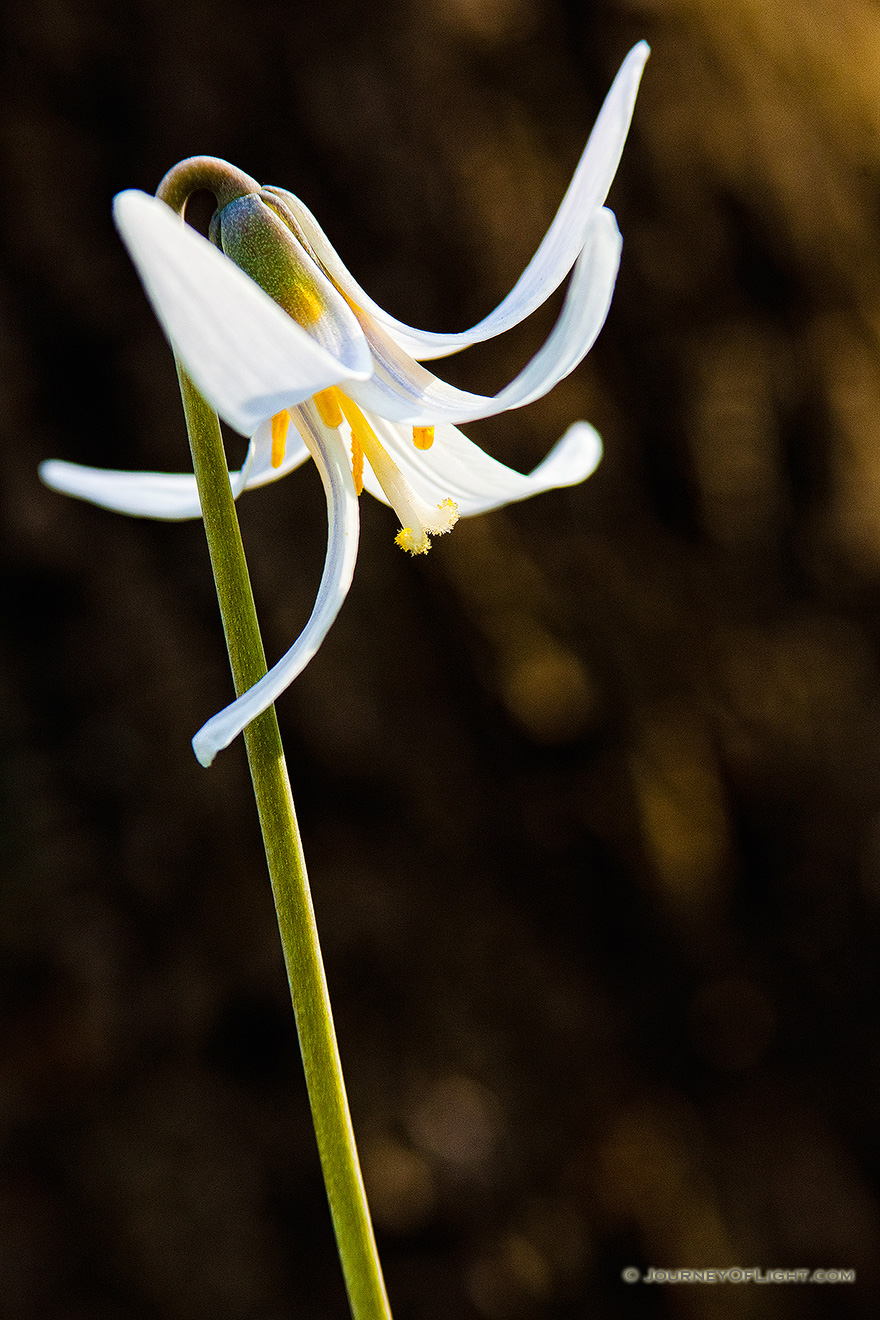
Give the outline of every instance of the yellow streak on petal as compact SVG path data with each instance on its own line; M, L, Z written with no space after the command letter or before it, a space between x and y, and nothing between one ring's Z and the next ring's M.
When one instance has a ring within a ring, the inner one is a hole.
M313 397L318 412L325 425L334 429L339 427L343 420L343 412L340 406L339 396L337 388L332 386L327 389L317 392Z
M326 304L317 288L304 276L300 276L297 282L291 284L286 291L286 297L283 304L290 315L301 325L305 327L319 323L327 309Z
M284 459L286 450L286 439L290 422L290 415L287 410L283 410L273 416L271 420L271 466L276 469L281 465Z
M416 448L420 450L425 450L430 449L434 442L434 426L413 426L413 442Z

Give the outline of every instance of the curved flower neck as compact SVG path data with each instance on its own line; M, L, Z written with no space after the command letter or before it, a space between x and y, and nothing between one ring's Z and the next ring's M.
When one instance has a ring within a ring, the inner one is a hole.
M156 193L157 197L183 216L188 198L197 191L204 190L213 193L219 209L247 194L261 191L259 183L249 175L222 159L210 156L195 156L181 161L169 170L160 183Z

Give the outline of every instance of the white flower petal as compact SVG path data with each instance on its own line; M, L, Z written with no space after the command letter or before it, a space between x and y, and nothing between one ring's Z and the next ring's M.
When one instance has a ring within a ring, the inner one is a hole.
M39 474L44 483L53 489L123 514L173 521L202 517L195 475L99 469L58 460L48 460L40 465ZM265 422L254 435L243 469L229 473L235 499L245 489L264 485L286 475L310 456L294 426L290 428L284 461L277 469L271 466L270 422Z
M608 94L560 208L538 250L512 291L490 315L467 331L447 334L421 331L394 318L377 305L352 277L311 213L293 194L281 189L268 189L283 197L294 212L318 258L331 277L351 299L380 322L401 348L418 360L427 360L453 353L469 345L492 338L519 323L544 302L568 274L584 244L594 210L603 204L617 169L630 124L641 75L650 50L643 40L629 52Z
M306 666L319 648L336 617L350 587L356 560L359 529L358 501L348 456L338 433L326 428L309 405L299 409L298 418L310 440L309 447L324 484L328 508L328 545L324 569L314 609L300 637L276 665L245 693L206 723L193 738L193 747L200 764L209 766L218 751L225 747L258 715L268 708Z
M248 436L262 420L332 384L369 376L369 352L362 336L351 334L341 360L330 354L280 308L259 286L159 200L132 189L118 195L114 202L114 218L168 339L206 399L234 429Z
M575 368L591 348L608 314L620 259L622 241L612 212L603 208L593 213L585 247L577 261L562 312L547 341L523 371L493 398L462 391L440 380L399 348L382 329L365 316L362 321L374 357L374 374L368 381L349 381L344 390L362 407L388 419L418 425L435 425L442 422L456 423L491 416L542 397Z
M436 427L434 443L429 450L417 450L412 441L411 430L386 421L374 415L368 415L368 419L388 452L409 483L422 499L434 507L450 497L462 516L480 513L555 488L580 483L594 471L602 456L601 439L593 427L583 421L572 425L540 465L530 475L524 475L492 458L452 425ZM365 466L364 487L384 504L389 502L371 469Z
M297 468L310 457L309 451L295 425L291 423L287 432L284 458L279 466L273 468L271 460L272 449L271 418L267 418L257 429L252 437L246 461L242 471L245 477L241 489L252 489L278 480ZM233 481L233 489L237 498L238 492Z
M219 211L217 230L221 249L232 262L261 287L284 312L334 359L348 366L368 366L368 357L363 354L362 334L351 308L300 240L260 194L242 196Z
M193 474L174 474L100 469L57 460L50 460L40 464L39 473L44 483L51 488L111 510L131 515L169 520L183 520L202 516ZM237 477L238 473L230 473L231 480Z

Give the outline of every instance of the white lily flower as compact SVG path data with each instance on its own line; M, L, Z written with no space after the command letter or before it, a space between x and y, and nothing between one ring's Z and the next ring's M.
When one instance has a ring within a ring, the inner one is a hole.
M360 487L394 508L402 524L396 542L414 554L428 551L431 536L448 531L458 518L586 479L601 458L601 438L586 422L575 423L531 475L522 475L491 458L463 435L455 425L523 406L545 394L584 359L605 321L619 267L621 240L614 216L603 204L622 152L648 47L643 41L629 53L607 97L559 211L535 256L508 297L478 325L456 335L420 331L389 316L356 284L307 208L287 190L261 187L247 177L215 215L209 242L191 228L165 202L137 191L122 192L114 201L115 221L167 337L198 389L228 424L251 440L244 466L230 475L234 495L280 478L311 456L320 470L328 504L328 549L316 603L302 635L265 677L205 725L192 741L204 766L283 691L313 657L341 607L352 580L358 540ZM561 315L543 347L511 383L491 398L455 389L419 364L490 338L521 322L554 291L574 268ZM126 514L176 520L201 516L194 475L110 471L51 460L41 465L41 479L54 488Z

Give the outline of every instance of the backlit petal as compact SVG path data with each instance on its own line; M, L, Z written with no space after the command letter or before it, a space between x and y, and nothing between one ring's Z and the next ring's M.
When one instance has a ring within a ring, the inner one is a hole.
M442 422L456 423L490 416L524 405L544 395L575 368L591 348L607 316L620 259L621 239L613 213L604 208L594 213L583 252L577 260L562 312L547 341L523 371L493 398L462 391L440 380L401 350L373 320L361 313L361 320L373 354L375 372L368 381L352 381L344 388L362 407L388 419L418 425L435 425Z
M162 201L132 189L116 196L113 215L165 333L205 398L233 428L249 436L262 420L330 385L370 375L369 352L361 334L351 331L338 358L323 348L246 275L210 243L176 216Z
M201 517L201 509L194 475L102 469L50 459L40 465L39 474L44 483L51 488L117 512L137 516L176 521ZM298 433L292 428L288 436L284 461L278 468L271 468L270 422L266 421L258 430L251 443L245 463L240 471L230 471L230 481L235 498L245 489L263 485L285 475L303 463L310 456Z
M437 427L433 448L427 451L416 450L407 428L370 415L369 420L386 449L415 491L431 506L451 497L462 516L480 513L555 488L580 483L593 472L601 458L602 446L598 433L584 421L570 427L545 459L531 474L525 475L493 459L452 425ZM388 502L374 474L368 467L364 475L364 487L383 502Z
M608 94L560 208L538 250L512 291L490 315L465 332L445 334L419 330L394 318L377 305L352 277L311 213L293 194L281 189L268 189L283 197L294 212L321 263L343 291L384 326L399 346L416 359L426 360L450 354L472 344L492 338L519 323L544 302L568 274L584 244L593 213L604 201L617 169L630 124L641 75L650 50L643 40L628 54Z
M272 467L272 448L271 419L266 419L257 429L252 438L245 466L246 478L243 489L250 489L274 482L298 467L310 457L309 452L295 424L289 427L286 436L284 458L278 467Z
M193 474L176 474L101 469L50 459L40 465L39 474L45 484L56 490L114 511L131 515L168 520L183 520L202 516ZM230 473L231 480L237 477L238 473Z
M302 425L325 488L328 510L328 544L324 569L314 609L300 637L282 658L260 681L205 724L193 738L193 747L200 764L209 765L218 751L227 746L256 716L269 707L306 666L317 651L335 619L349 589L355 566L359 529L358 501L348 457L338 433L324 426L313 407L308 405L300 409L295 422Z

